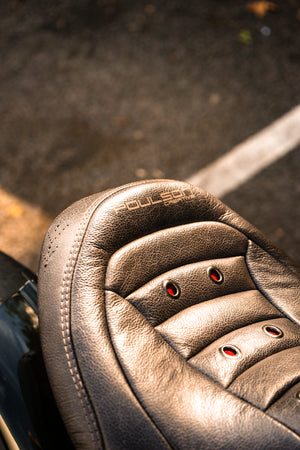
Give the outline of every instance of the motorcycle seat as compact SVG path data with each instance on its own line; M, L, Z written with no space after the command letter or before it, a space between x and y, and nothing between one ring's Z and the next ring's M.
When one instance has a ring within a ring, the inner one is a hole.
M131 184L88 197L72 205L57 217L46 234L41 255L38 288L40 331L44 359L50 383L62 418L76 449L167 449L300 448L300 277L296 266L258 230L210 194L189 184L170 180L151 180Z

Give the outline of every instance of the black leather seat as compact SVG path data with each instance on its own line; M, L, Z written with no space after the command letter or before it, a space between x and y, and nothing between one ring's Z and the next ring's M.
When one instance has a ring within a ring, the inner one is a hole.
M42 344L47 371L62 418L75 447L81 449L166 449L205 449L260 448L285 449L300 448L300 275L292 263L257 230L218 200L205 192L188 184L173 181L155 180L135 183L81 200L64 211L52 224L45 238L40 266L39 283L39 309Z

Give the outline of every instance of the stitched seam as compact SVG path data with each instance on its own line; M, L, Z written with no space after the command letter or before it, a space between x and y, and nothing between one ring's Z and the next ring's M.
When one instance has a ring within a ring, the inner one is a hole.
M247 240L247 237L242 231L237 229L226 223L221 222L217 220L200 220L196 220L191 222L186 223L182 223L178 225L174 226L169 226L163 227L153 232L145 234L133 240L128 242L121 247L115 252L111 256L108 261L107 266L109 266L111 260L115 253L116 253L128 245L133 243L137 241L148 237L160 231L166 231L171 230L188 225L193 225L203 223L217 223L233 229L243 235ZM242 257L246 258L246 253L248 249L248 240L246 248L244 253L240 253L234 252L231 255L217 258L212 256L208 259L200 259L197 257L189 261L184 264L179 265L171 266L165 272L155 275L141 285L136 287L133 291L127 294L124 298L126 298L131 295L146 284L157 278L163 274L176 269L192 264L209 262L209 261L217 259L222 259ZM108 286L107 289L114 291L114 289ZM106 250L101 245L100 248Z
M216 341L233 332L235 332L243 328L243 327L237 327L239 328L234 328L227 333L214 340L210 342L204 347L197 351L186 359L186 361L188 361L193 358L199 355L200 355L200 353L210 345L214 344ZM257 323L266 321L267 320L278 319L283 317L281 316L276 316L272 317L268 316L265 316L265 318L262 318L258 321L253 322L249 321L246 325L243 326L245 327L253 325Z
M211 302L220 298L225 297L228 295L233 295L241 293L253 291L257 291L257 289L245 289L247 290L242 290L231 292L222 296L215 297L211 298L207 298L206 300L200 301L191 305L186 307L169 317L165 320L164 321L159 323L154 326L155 328L162 325L169 320L172 319L184 311L195 306L202 305L206 303L207 302ZM125 298L132 304L130 300L130 299Z
M246 372L262 362L263 361L264 361L279 353L283 352L300 347L300 345L298 344L290 347L282 348L284 349L279 349L271 354L264 357L245 369L238 375L227 385L226 384L226 389L228 389L231 385L233 383L240 377L244 375Z
M279 396L277 398L276 395L268 405L264 411L264 412L268 414L268 410L275 404L282 399L282 397L286 394L298 384L300 380L300 374L298 377L294 379L286 389L282 389Z
M296 269L289 267L286 262L281 260L278 256L275 255L268 249L263 248L259 242L257 242L257 239L249 236L249 233L237 226L233 224L228 223L221 219L224 219L224 215L212 220L200 220L200 222L198 218L187 223L183 223L170 228L175 228L179 226L185 225L189 225L197 223L213 222L219 223L227 226L237 231L247 238L248 240L247 248L244 254L240 255L232 255L232 257L239 256L244 256L245 258L246 265L248 269L250 275L255 285L257 285L251 275L247 262L247 258L249 247L249 242L251 241L257 245L273 258L281 264L285 266L285 268L294 274L299 275ZM150 235L156 232L163 230L167 230L171 227L167 226L166 228L162 227L150 233L143 235L136 239L136 240ZM135 241L130 241L126 243L128 244L123 245L120 249L130 243ZM133 292L138 289L137 287ZM155 181L160 181L159 179ZM163 181L168 181L167 179ZM111 257L114 255L112 253ZM127 296L132 294L128 294ZM109 266L109 260L108 263Z
M261 323L265 323L267 320L270 321L277 319L287 319L284 317L280 316L276 316L271 318L270 317L266 317L256 321L247 323L247 324L241 327L236 328L229 332L214 340L194 355L188 358L186 361L188 361L193 358L199 356L205 349L211 345L215 344L217 341L223 338L226 338L229 334L237 332L238 330L242 330L245 328L253 326L251 325L256 325ZM266 357L262 358L265 359Z
M126 299L130 296L132 295L141 288L150 283L154 280L166 274L166 273L192 265L197 264L203 264L204 265L211 262L212 261L226 260L232 258L239 258L243 257L245 260L245 255L243 254L235 254L235 255L223 257L221 258L212 258L205 260L195 260L191 262L177 266L173 266L169 269L150 279L150 280L139 286L131 292L124 297ZM249 276L250 281L253 281L251 277ZM113 290L109 288L109 287L105 289ZM245 265L247 269L247 265L245 264Z
M151 423L155 428L158 432L162 439L163 440L167 443L171 450L173 448L161 431L144 406L136 394L129 381L126 375L124 368L119 359L114 346L111 335L110 330L109 323L107 319L107 315L106 296L105 297L105 304L104 302L105 310L105 316L108 333L109 338L112 349L119 366L122 373L134 397L137 401L143 411ZM114 292L116 294L120 296L123 300L128 301L123 297L119 294Z
M249 247L251 240L249 238L248 242L248 246L245 255L245 264L248 270L249 275L253 283L256 287L257 290L264 296L267 301L289 320L298 326L299 326L298 322L296 321L276 304L273 301L270 295L266 293L255 278L254 275L253 271L249 264ZM258 245L255 241L251 241L253 242L261 249L264 251L264 249ZM281 261L275 258L270 254L270 256L277 260L277 261L281 263Z
M164 324L171 319L173 319L184 311L191 309L189 308L194 308L199 307L201 310L201 305L205 305L209 302L219 301L219 299L224 300L225 297L231 296L235 296L238 294L250 293L257 292L261 294L256 288L253 289L241 290L222 295L217 297L209 298L207 299L191 305L185 308L174 314L167 319L160 323L156 325L155 324L155 328Z
M73 271L87 226L92 217L95 210L106 199L122 190L138 185L145 184L146 182L135 183L129 184L120 189L111 192L99 201L99 198L89 206L83 217L81 223L75 237L64 271L61 295L61 302L60 306L61 312L61 326L64 348L70 373L78 396L81 402L90 432L92 434L94 443L100 443L100 438L94 412L87 394L82 382L78 369L78 365L74 355L74 348L71 340L70 327L70 323L69 319L70 315L70 298L71 286L73 278ZM91 423L89 419L93 420Z
M292 267L288 265L288 263L280 258L288 255L277 255L272 253L272 249L266 248L265 250L259 241L259 236L258 239L254 235L254 240L250 233L237 226L233 224L228 224L226 221L226 214L222 214L218 219L215 220L218 222L223 223L239 231L251 241L261 248L273 258L281 264L284 265L287 270L291 272L295 275L299 276L299 270L298 266L295 266L294 262L295 261L291 261L292 264L294 264ZM241 218L236 212L235 214L240 218ZM266 244L268 245L273 243L271 242L270 242ZM273 250L275 250L274 247ZM233 212L235 211L230 211Z
M98 432L96 420L80 376L74 354L73 346L71 340L70 327L70 323L69 319L70 315L70 297L73 269L76 263L78 251L80 247L80 240L83 234L86 221L87 218L97 202L97 199L86 212L84 216L78 231L77 231L64 272L63 278L61 304L61 326L64 348L70 373L78 396L82 405L84 414L87 421L88 427L95 445L101 441Z
M164 272L162 272L139 286L138 287L133 290L135 291L130 292L123 297L117 290L108 286L104 286L104 290L114 292L127 300L130 295L132 295L137 291L148 284L160 277L171 271L184 268L185 267L190 266L194 264L201 264L201 263L205 264L210 262L211 261L219 260L221 259L223 260L231 258L245 258L245 255L234 255L232 256L226 256L223 258L214 258L197 260L183 264L179 265L181 266L173 266L169 269ZM250 281L253 281L251 277L249 275ZM253 290L257 290L255 285ZM246 267L248 266L245 263ZM252 289L248 289L246 290L250 290Z
M294 434L296 434L296 437L299 438L299 435L291 428L287 425L276 418L275 418L268 413L268 410L264 411L259 408L249 400L239 396L239 395L230 391L219 383L219 382L215 380L210 376L200 370L195 368L195 370L197 370L203 375L219 386L221 388L228 394L231 395L241 401L252 407L263 414L267 415L270 419L276 423L279 423L284 428L285 428L290 431Z
M204 376L211 380L211 381L217 385L228 394L247 404L263 414L267 415L270 419L276 423L280 424L283 428L285 428L294 434L295 434L298 439L299 439L299 435L291 428L287 425L279 420L279 419L275 418L269 414L268 415L268 410L264 411L259 408L249 400L241 397L227 389L229 388L224 386L220 384L220 382L214 379L209 375L205 373L200 369L196 368L191 365L190 366L194 368L194 370L198 371Z

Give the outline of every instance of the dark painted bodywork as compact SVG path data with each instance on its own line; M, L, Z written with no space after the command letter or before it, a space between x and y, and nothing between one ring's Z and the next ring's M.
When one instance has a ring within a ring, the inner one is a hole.
M54 401L45 370L41 351L38 326L36 283L36 276L29 270L6 255L0 252L0 450L8 448L33 449L46 448L72 448L62 423Z

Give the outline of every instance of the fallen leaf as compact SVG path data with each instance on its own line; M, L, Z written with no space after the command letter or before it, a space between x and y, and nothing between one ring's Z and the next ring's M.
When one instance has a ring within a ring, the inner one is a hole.
M255 2L249 2L246 6L246 10L255 14L257 17L262 18L270 11L275 11L278 7L275 3L267 1L257 1Z
M239 33L239 41L244 44L246 45L250 45L253 41L252 36L250 31L246 29L241 29Z
M23 208L19 205L15 204L11 204L13 205L8 206L6 211L9 216L12 217L16 218L20 217L23 213L24 212Z

